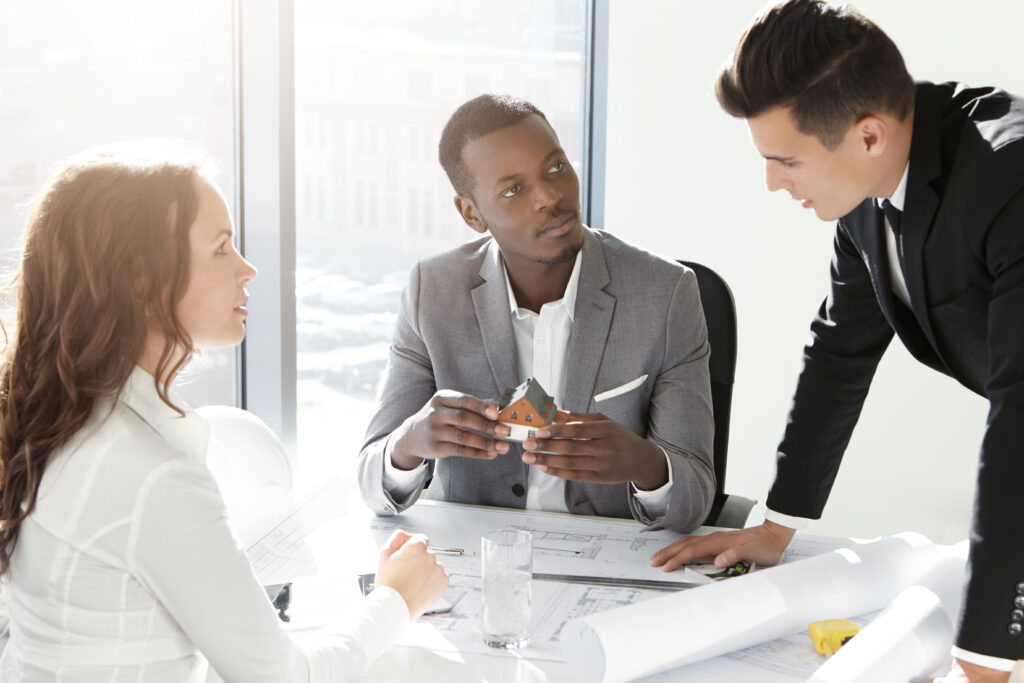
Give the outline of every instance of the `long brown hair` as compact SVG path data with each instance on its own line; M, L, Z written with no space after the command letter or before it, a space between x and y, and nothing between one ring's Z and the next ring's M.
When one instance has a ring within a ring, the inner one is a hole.
M117 394L144 352L148 328L165 338L155 377L160 398L173 407L164 388L185 364L193 343L178 321L175 308L187 288L189 273L189 231L198 211L196 184L200 172L197 161L151 160L131 152L107 150L89 153L64 165L35 200L26 221L23 252L18 270L5 291L16 295L14 322L5 332L6 344L0 369L0 574L6 573L22 521L33 511L48 457L84 425L98 398Z

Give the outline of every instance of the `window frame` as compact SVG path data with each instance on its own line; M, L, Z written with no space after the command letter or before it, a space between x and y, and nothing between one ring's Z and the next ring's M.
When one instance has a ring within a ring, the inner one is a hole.
M239 347L237 393L241 407L261 417L280 437L287 448L297 441L297 356L295 283L296 245L295 90L294 0L270 0L258 4L236 0L236 48L238 204L236 210L242 253L259 268L259 277L250 284L251 299L246 341ZM586 36L584 60L584 133L581 178L581 207L584 222L595 228L603 227L605 182L605 140L607 124L607 97L609 0L586 0Z

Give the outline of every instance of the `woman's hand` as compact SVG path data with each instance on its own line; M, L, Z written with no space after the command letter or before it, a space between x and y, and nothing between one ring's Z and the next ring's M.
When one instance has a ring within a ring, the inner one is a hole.
M378 568L375 581L375 586L388 586L396 590L404 599L412 619L417 618L441 596L448 584L449 579L444 569L428 546L427 537L421 534L411 535L401 530L396 530L380 553Z

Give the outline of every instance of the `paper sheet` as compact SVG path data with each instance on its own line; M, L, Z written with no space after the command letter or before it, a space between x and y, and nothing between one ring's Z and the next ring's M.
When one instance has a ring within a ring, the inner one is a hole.
M827 618L844 618L876 610L888 604L896 595L936 562L941 552L925 538L916 534L903 534L835 551L728 580L574 620L565 626L562 639L567 661L587 681L628 681L802 631L811 621Z
M941 559L922 577L896 597L893 603L834 655L809 679L809 683L898 683L947 673L959 610L968 542L964 541L953 548L947 557Z
M678 582L685 580L684 569L669 573L649 566L650 555L680 538L680 534L666 530L650 530L633 520L585 517L567 514L534 512L422 501L399 516L373 518L371 525L376 545L382 545L396 528L428 534L432 547L461 548L478 554L465 557L440 557L447 570L470 574L478 572L480 537L491 529L516 528L530 530L534 536L533 568L535 573ZM853 543L812 536L797 536L783 557L783 562L819 554ZM716 572L712 564L694 566L694 570Z
M341 501L345 501L345 494L340 481L333 480L324 487L313 492L291 507L281 519L246 549L246 553L261 584L266 586L287 583L297 578L316 574L316 563L305 541L308 535L326 520L344 514Z

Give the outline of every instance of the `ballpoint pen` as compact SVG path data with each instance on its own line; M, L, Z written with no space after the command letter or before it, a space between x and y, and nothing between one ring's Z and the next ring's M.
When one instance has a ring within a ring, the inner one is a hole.
M430 550L435 554L440 555L463 556L474 556L475 552L466 550L461 548L450 548L430 547Z

